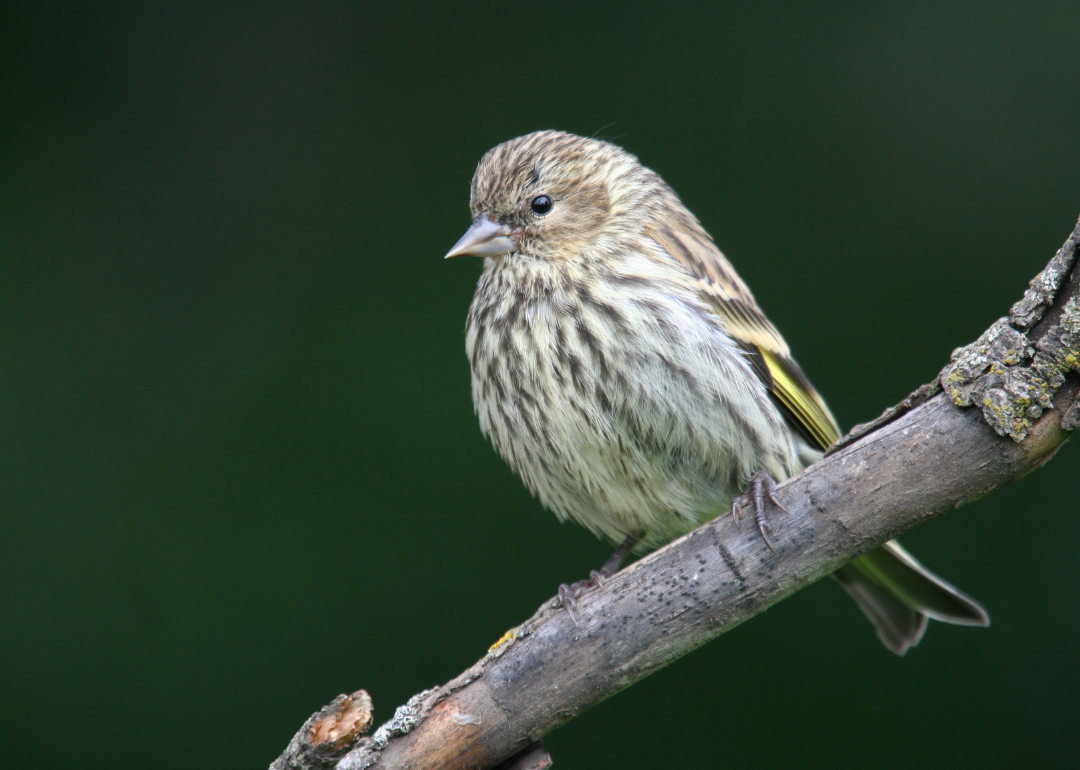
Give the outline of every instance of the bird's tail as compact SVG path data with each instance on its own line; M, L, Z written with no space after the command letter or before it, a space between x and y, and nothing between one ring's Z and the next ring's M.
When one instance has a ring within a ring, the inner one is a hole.
M989 615L980 604L928 570L895 541L889 541L883 546L856 559L833 574L875 626L879 637L888 649L901 656L920 641L929 618L953 624L980 626L989 626Z

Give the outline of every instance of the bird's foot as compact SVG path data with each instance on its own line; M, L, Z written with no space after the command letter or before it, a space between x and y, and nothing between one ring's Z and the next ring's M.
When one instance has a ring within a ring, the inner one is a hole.
M747 488L743 493L732 500L731 509L731 514L737 528L741 528L739 524L739 516L741 509L752 505L754 513L754 520L761 535L769 549L775 553L773 546L768 536L771 531L771 527L765 514L765 502L766 498L781 511L788 513L775 495L777 485L775 480L765 471L758 471L752 478Z
M591 571L589 579L577 582L569 585L565 584L560 585L558 592L559 599L573 623L577 626L577 602L582 596L591 591L605 588L607 579L616 573L627 554L640 540L635 537L629 537L623 543L600 569Z
M557 592L561 603L574 625L578 625L577 604L579 599L587 593L598 588L603 588L605 584L605 577L595 570L591 572L588 580L579 581L572 584L561 584Z

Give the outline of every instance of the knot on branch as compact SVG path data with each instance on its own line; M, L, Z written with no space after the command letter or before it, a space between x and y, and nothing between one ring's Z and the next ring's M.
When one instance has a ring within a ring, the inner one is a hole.
M341 753L352 745L365 732L370 728L373 720L373 705L369 694L362 689L351 695L340 695L327 707L320 712L320 718L311 725L308 732L308 740L313 746L326 752Z
M1034 421L1053 405L1053 397L1065 382L1065 373L1080 370L1080 309L1075 292L1064 304L1059 315L1043 328L1033 331L1054 304L1054 300L1073 267L1080 231L1079 226L1047 266L1032 280L1023 298L1012 306L1009 318L1000 318L977 341L952 352L952 362L941 373L939 381L956 406L979 406L987 423L999 434L1020 441L1025 440ZM1073 431L1080 420L1080 411L1075 403L1063 415L1062 428Z
M339 695L333 702L311 716L290 743L286 750L271 766L271 770L312 770L335 767L339 761L371 726L373 718L373 705L369 694L361 689L349 695Z

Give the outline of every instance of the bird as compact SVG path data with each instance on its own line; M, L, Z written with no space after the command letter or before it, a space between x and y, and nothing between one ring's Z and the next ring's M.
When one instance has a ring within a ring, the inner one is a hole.
M467 317L465 333L474 405L482 431L535 497L561 520L572 520L619 548L588 580L560 587L561 601L573 620L581 593L601 587L629 553L649 551L728 511L736 518L749 507L770 550L768 504L779 507L775 486L817 460L842 435L836 421L733 266L672 188L628 151L607 141L547 129L509 140L488 151L479 162L470 186L471 225L445 257L480 256L484 264ZM960 625L988 626L990 617L980 604L930 571L893 540L838 569L833 575L873 624L885 647L901 656L921 640L929 618Z

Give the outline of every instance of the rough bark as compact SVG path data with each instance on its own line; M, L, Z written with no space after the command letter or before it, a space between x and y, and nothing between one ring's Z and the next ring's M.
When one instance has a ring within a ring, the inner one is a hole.
M373 719L373 709L371 699L366 691L360 690L349 695L340 695L332 702L311 716L293 738L289 745L273 766L282 770L323 770L334 767L338 762L370 727Z
M1012 311L971 345L957 350L941 376L872 422L856 428L821 461L779 486L778 496L788 513L771 517L773 553L752 527L740 532L725 515L621 570L604 588L581 597L576 626L554 599L496 643L483 659L451 682L415 696L369 738L363 738L335 764L339 770L367 768L492 768L512 759L515 767L542 767L551 761L535 743L559 725L867 551L917 525L981 497L1039 467L1051 457L1080 422L1080 284L1075 257L1080 234L1080 224ZM272 767L326 767L334 764L300 764L295 754L281 757ZM312 735L314 715L290 745L290 751Z

